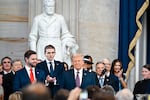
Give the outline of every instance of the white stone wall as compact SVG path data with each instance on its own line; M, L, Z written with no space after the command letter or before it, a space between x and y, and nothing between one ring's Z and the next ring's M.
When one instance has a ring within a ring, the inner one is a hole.
M100 60L106 57L111 59L112 60L117 57L118 47L118 32L119 10L119 0L56 0L56 12L63 15L65 18L70 31L75 36L80 48L79 47L79 52L84 54L88 54L92 56L94 60L95 63ZM0 50L2 53L0 54L0 58L1 58L6 55L9 55L13 57L23 57L23 54L28 47L28 41L27 41L30 30L34 16L41 13L42 11L42 0L0 0L0 46L2 47ZM4 16L2 15L7 14Z
M28 3L29 5L28 0L0 0L0 53L0 59L5 56L9 56L13 58L12 59L16 58L21 59L23 59L23 54L28 48L27 44L28 30L28 7L29 9Z
M117 57L118 47L118 31L119 13L119 0L80 0L79 11L79 37L80 51L84 54L91 54L91 55L94 59L95 64L96 62L101 60L104 58L109 58L112 60Z

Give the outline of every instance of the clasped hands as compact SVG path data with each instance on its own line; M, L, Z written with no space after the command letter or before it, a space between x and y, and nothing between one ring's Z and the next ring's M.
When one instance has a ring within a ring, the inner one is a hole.
M55 82L56 81L56 77L51 77L49 74L46 78L47 82Z

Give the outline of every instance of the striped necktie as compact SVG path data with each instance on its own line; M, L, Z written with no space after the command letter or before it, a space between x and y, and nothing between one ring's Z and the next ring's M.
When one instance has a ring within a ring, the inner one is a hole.
M79 72L77 72L76 79L76 86L79 87L80 87L80 81Z

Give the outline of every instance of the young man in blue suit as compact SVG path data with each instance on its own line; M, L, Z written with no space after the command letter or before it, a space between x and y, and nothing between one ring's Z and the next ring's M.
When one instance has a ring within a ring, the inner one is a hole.
M37 56L36 52L32 51L33 50L30 50L26 51L24 55L25 63L25 67L22 69L16 72L15 75L13 83L13 90L15 91L19 91L26 86L33 83L38 82L42 82L44 83L46 78L45 75L44 71L40 70L41 69L36 68L37 60Z
M96 85L96 75L95 75L88 71L83 69L83 63L84 65L83 56L80 54L76 54L72 56L72 63L74 68L63 73L63 79L61 84L61 88L62 88L66 89L71 90L76 87L81 87L79 88L84 89L91 85Z
M64 64L62 62L58 61L57 62L54 58L56 54L55 47L52 45L48 45L44 48L44 52L45 54L46 60L42 61L41 63L37 64L37 68L42 69L46 74L46 81L48 88L49 86L50 91L52 94L53 97L54 95L60 88L60 83L62 79L62 74L64 70Z

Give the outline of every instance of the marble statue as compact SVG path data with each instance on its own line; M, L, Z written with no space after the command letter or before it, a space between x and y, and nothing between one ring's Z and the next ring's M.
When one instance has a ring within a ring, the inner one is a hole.
M44 48L45 46L50 44L54 46L56 48L56 52L55 59L61 61L63 61L69 64L69 65L71 64L70 60L70 56L78 51L78 46L75 40L75 38L69 31L66 24L65 20L63 16L55 13L55 0L44 0L43 3L43 13L39 15L38 15L34 18L33 25L31 29L31 31L29 35L29 45L30 49L36 51L38 56L38 59L44 60L45 58L44 52Z

